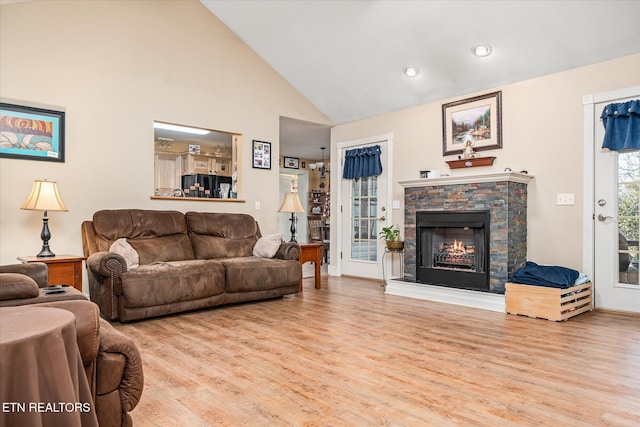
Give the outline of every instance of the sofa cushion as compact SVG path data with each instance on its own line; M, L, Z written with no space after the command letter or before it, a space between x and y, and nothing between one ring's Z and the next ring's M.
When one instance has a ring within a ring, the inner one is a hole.
M184 261L165 262L143 265L133 270L123 273L121 277L122 283L121 291L123 298L123 305L130 308L139 307L148 307L198 299L218 295L224 292L225 269L219 262L211 260L188 260Z
M253 249L253 255L257 257L273 258L279 249L282 242L282 234L273 234L266 236L261 237L256 243Z
M193 252L188 235L172 235L159 237L139 239L129 239L128 241L139 255L139 261L140 265L150 264L155 262L174 261L189 260L193 259Z
M93 224L96 235L99 250L106 252L113 242L120 238L125 238L139 254L141 264L146 264L158 261L179 261L194 258L193 251L188 236L186 221L184 214L176 211L167 211L124 209L122 210L102 210L95 213L93 217Z
M39 286L33 279L25 275L17 273L0 273L0 300L9 300L38 297L39 293Z
M297 261L268 258L248 257L236 258L220 260L226 271L226 277L225 292L229 293L242 292L249 292L273 289L298 284L302 276L301 264Z
M253 248L259 237L258 228L254 218L250 215L233 213L187 212L185 215L193 247L195 259L210 259L244 257L252 257Z

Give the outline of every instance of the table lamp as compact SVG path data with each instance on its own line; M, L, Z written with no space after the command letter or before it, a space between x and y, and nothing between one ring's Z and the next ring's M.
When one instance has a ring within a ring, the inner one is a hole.
M278 212L285 213L291 213L291 219L290 217L291 225L290 229L291 233L291 238L290 242L297 242L296 237L296 226L297 220L296 213L301 213L305 211L301 204L297 193L287 193L280 208L279 208Z
M40 257L53 257L56 255L49 249L49 242L51 235L48 225L47 211L68 211L60 197L56 182L44 180L35 180L30 194L28 198L20 209L27 210L39 210L44 211L43 220L43 227L41 233L41 238L43 243L41 251L35 256Z

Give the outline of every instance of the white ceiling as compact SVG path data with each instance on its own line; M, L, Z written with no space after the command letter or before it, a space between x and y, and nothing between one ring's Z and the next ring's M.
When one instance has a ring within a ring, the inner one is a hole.
M246 0L199 0L240 38L335 123L339 124L427 103L462 96L516 82L640 52L640 0L526 1L461 0L457 1L412 1ZM308 158L301 146L310 146L318 153L323 141L289 139L286 127L281 136L281 154ZM489 43L494 51L488 58L477 58L471 54L471 48L480 42ZM401 71L408 66L418 66L420 75L413 79L406 78Z

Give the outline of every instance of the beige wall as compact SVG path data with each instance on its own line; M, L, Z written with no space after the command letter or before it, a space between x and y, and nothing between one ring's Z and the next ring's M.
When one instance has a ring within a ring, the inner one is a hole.
M66 163L0 159L0 264L13 263L18 255L35 255L40 249L41 212L19 210L35 179L56 180L69 212L50 212L51 249L58 254L82 254L80 224L97 210L109 208L131 208L243 212L255 215L264 232L278 232L278 163L279 116L326 124L332 123L265 63L198 2L189 1L49 1L8 4L0 7L0 98L66 109ZM153 201L148 197L153 194L153 119L233 132L243 133L240 197L247 203ZM272 142L272 170L251 168L251 143L253 139ZM261 205L259 212L254 209L257 200Z
M583 186L583 95L603 92L640 85L640 54L487 90L481 93L502 90L503 149L480 152L480 155L492 155L498 157L492 167L450 170L444 160L452 160L456 157L442 158L441 105L454 100L446 100L334 127L332 131L332 158L337 158L336 143L385 134L390 132L394 134L393 199L403 200L403 189L396 181L419 178L419 171L434 169L454 175L500 172L508 167L515 171L526 170L535 177L528 186L528 259L540 263L552 263L578 269L582 268ZM575 193L575 206L556 206L556 193ZM393 223L403 224L403 201L402 210L393 210ZM332 211L338 211L335 199ZM470 94L456 99L466 98L477 94Z

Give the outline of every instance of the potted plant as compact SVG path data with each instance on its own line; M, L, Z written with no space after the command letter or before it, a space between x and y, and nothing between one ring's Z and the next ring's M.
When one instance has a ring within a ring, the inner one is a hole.
M391 225L393 226L383 227L379 234L380 238L384 238L386 241L387 249L390 251L402 251L404 247L404 242L400 238L400 230L398 225Z

